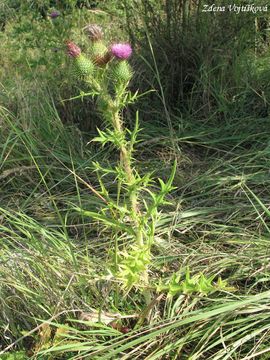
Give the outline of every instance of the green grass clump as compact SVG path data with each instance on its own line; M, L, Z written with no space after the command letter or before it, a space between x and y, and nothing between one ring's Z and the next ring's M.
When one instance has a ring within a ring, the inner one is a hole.
M152 52L148 43L153 47L167 104L173 113L191 116L199 119L216 117L223 121L230 117L234 117L251 115L260 117L267 116L268 106L269 82L269 70L265 62L269 57L269 39L267 25L269 14L265 11L260 15L250 12L241 12L242 16L232 11L226 11L204 12L208 1L180 1L176 0L158 1L141 0L137 1L124 1L127 20L126 25L132 41L140 47L142 77L138 79L138 84L150 82L157 88L159 80L149 70L149 63L152 64ZM231 1L215 1L215 6L221 8L231 6ZM254 59L260 63L260 75L258 74L259 66L254 69ZM243 1L236 0L234 6L243 6ZM263 2L257 1L255 6L264 6ZM157 101L153 94L153 101Z
M133 242L132 236L124 230L123 224L130 226L130 220L124 216L108 225L108 212L102 217L85 216L99 213L105 203L100 195L101 183L114 201L120 203L115 173L99 171L118 167L118 154L108 142L101 147L92 140L108 131L101 121L100 104L87 97L83 81L72 77L72 63L67 60L63 49L66 40L78 41L87 55L91 53L82 30L89 23L110 24L113 29L106 34L110 41L120 36L126 42L128 34L117 30L119 23L131 18L116 2L111 1L93 10L71 5L60 9L62 16L56 24L42 17L32 1L21 7L5 1L5 21L0 36L5 55L0 58L0 127L0 359L152 359L223 359L269 359L269 236L270 232L269 191L269 168L270 162L268 102L268 78L269 66L261 32L255 31L259 40L256 47L247 43L241 29L249 28L247 34L254 34L253 15L232 18L217 16L212 29L226 29L238 39L238 46L224 45L225 54L241 50L232 63L219 57L219 33L210 42L210 58L206 65L199 62L208 60L203 51L209 41L210 19L202 14L195 15L196 6L184 9L164 7L158 2L152 17L148 16L153 5L151 1L127 2L126 7L132 6L137 24L128 29L135 42L137 55L131 62L135 74L130 86L130 92L156 90L123 109L126 127L134 129L134 111L140 110L141 128L131 165L142 178L148 174L167 182L175 159L177 164L172 191L165 197L169 204L160 204L151 251L151 262L147 264L151 302L146 305L144 293L137 286L123 290L121 279L108 271L116 241L125 249ZM177 22L181 20L182 45L164 62ZM187 78L179 83L181 68L194 75L192 82ZM129 201L126 182L122 189L121 203ZM182 58L174 75L170 72L180 53ZM148 202L151 197L146 186L140 199ZM159 183L151 182L151 191L158 192ZM143 4L145 10L136 18L137 11ZM143 31L148 34L148 41L140 37ZM175 95L177 80L181 94ZM176 2L168 0L167 5L176 6ZM60 48L57 52L48 51L52 47ZM197 25L197 34L189 32ZM139 56L144 55L144 66ZM46 12L54 9L46 7Z

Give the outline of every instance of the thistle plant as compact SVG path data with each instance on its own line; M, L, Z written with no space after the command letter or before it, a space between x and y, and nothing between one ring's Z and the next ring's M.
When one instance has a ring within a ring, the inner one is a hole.
M93 164L101 187L97 194L104 200L104 205L99 212L93 212L77 209L83 214L99 221L109 230L114 241L114 246L111 259L110 273L122 286L128 292L132 287L141 290L148 304L151 300L151 285L149 279L149 267L151 260L151 248L154 242L156 225L159 218L159 206L166 203L165 197L173 189L172 184L176 167L175 163L171 175L166 183L159 179L160 189L157 193L152 190L154 180L149 172L141 176L135 167L134 148L138 141L138 134L140 130L138 112L132 130L128 129L125 125L122 111L129 104L135 102L138 97L138 92L132 94L128 89L133 73L129 60L132 54L132 49L129 43L117 43L107 46L104 41L102 29L97 25L88 25L84 30L90 41L90 58L86 57L75 43L68 41L67 46L68 54L72 59L74 74L82 79L88 89L88 93L97 99L97 108L104 122L104 130L97 129L98 135L92 141L100 143L103 147L108 144L112 145L119 155L119 161L115 167L105 167L97 162ZM107 174L114 177L117 188L117 198L114 197L104 183L104 178ZM129 240L125 242L120 239Z

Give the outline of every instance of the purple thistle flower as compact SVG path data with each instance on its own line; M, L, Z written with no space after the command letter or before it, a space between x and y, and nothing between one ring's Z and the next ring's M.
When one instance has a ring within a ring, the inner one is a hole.
M60 12L56 11L52 11L54 12L51 12L49 16L51 19L55 19L60 16Z
M68 41L66 42L67 48L67 52L69 56L75 58L81 55L81 49L74 43L70 41Z
M113 44L111 47L111 53L117 58L121 60L125 60L129 58L131 56L132 52L132 48L130 44L128 43L116 43L118 44Z

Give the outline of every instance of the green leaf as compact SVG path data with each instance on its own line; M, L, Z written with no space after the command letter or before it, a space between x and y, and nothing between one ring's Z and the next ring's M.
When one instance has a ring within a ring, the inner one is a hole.
M121 223L113 219L99 213L84 210L80 208L75 208L73 209L81 213L82 215L93 218L94 219L100 221L105 225L112 228L119 230L125 231L127 233L131 235L135 235L135 233L132 227Z
M202 273L198 282L198 292L204 295L206 295L212 292L216 289L214 285L212 283L212 277L207 279Z
M93 142L100 142L102 145L103 148L107 143L111 143L115 145L115 146L119 148L124 145L126 145L126 141L122 133L118 132L117 132L114 130L107 129L106 131L102 131L98 129L97 130L99 134L100 135L92 139Z

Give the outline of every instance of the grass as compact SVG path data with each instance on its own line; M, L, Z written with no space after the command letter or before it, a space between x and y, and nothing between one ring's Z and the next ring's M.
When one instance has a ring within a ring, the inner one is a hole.
M2 331L4 344L23 338L18 344L21 349L24 343L39 343L39 326L49 321L54 329L65 329L63 340L55 344L50 341L38 349L54 358L55 354L63 354L68 351L67 358L88 358L134 358L142 356L150 359L161 358L166 354L172 358L184 357L223 359L231 352L238 356L249 356L266 351L268 309L267 305L269 276L268 265L268 228L267 191L268 173L267 160L269 152L263 141L262 126L258 134L243 133L243 125L235 122L223 128L223 140L218 134L219 130L208 131L203 123L200 127L190 123L186 129L173 139L183 150L178 156L187 159L179 164L179 171L175 181L177 188L171 198L174 206L164 210L158 227L157 246L151 270L154 278L168 278L175 270L183 273L188 265L193 275L202 272L206 275L221 275L235 290L221 294L217 292L208 297L182 295L167 300L164 294L153 306L153 317L150 328L143 327L124 335L113 329L97 324L79 326L76 319L77 312L91 312L93 308L113 310L114 304L113 295L110 291L110 280L106 275L107 246L110 242L107 233L100 233L99 226L79 216L71 208L83 204L84 208L95 209L100 202L85 184L95 184L90 171L89 158L103 155L87 153L83 161L80 151L62 146L45 155L39 150L28 152L34 139L23 137L19 125L5 119L9 127L7 139L2 148L17 168L23 157L31 169L6 174L3 187L9 190L2 193L1 224L2 251L1 284ZM146 129L145 125L146 142L158 135L162 140L151 144L141 162L141 166L160 168L160 161L164 162L165 169L172 155L171 138L166 135L166 128ZM140 296L134 292L120 302L117 311L123 315L141 313ZM257 121L263 124L263 120L245 119L245 129L258 128ZM68 139L74 129L63 128L64 135ZM127 319L122 322L132 329L135 322ZM20 194L13 195L20 182ZM163 151L157 154L161 141L163 145ZM16 145L10 141L13 137L18 139ZM261 339L259 345L254 344L255 339Z
M113 290L115 280L107 270L113 243L110 229L76 211L77 206L93 213L100 208L102 201L96 194L98 182L91 163L97 160L104 165L117 160L105 149L101 150L89 140L95 136L95 123L100 122L93 112L93 104L89 100L60 103L59 98L77 96L76 84L67 82L72 78L61 73L50 89L51 78L37 68L30 67L25 78L19 69L13 77L12 49L4 43L10 54L5 60L6 74L1 73L0 148L0 275L0 359L186 359L193 360L213 359L269 359L269 226L269 166L270 160L269 137L269 118L249 115L244 112L231 112L221 121L215 108L211 116L201 117L189 111L180 114L168 107L166 93L158 97L159 87L151 96L158 105L155 109L146 97L142 99L141 121L143 129L140 135L142 141L137 146L137 165L141 172L152 171L164 180L168 178L173 160L177 159L178 166L174 184L176 188L168 198L172 204L163 207L158 224L150 271L151 284L169 280L175 272L184 279L188 267L192 277L201 274L208 278L214 275L214 283L220 277L228 282L227 289L206 293L178 293L171 298L164 292L156 293L149 308L145 309L143 296L135 290L120 295ZM158 85L162 90L164 73L159 72L158 62L150 61L156 55L154 47L145 67L154 72ZM113 178L104 177L107 188L114 189ZM118 239L124 243L130 242L129 236ZM90 128L86 124L89 118L94 118ZM132 108L128 120L133 121ZM26 64L22 62L21 67L25 70ZM220 96L219 90L216 86L215 91ZM51 56L44 60L51 61Z

